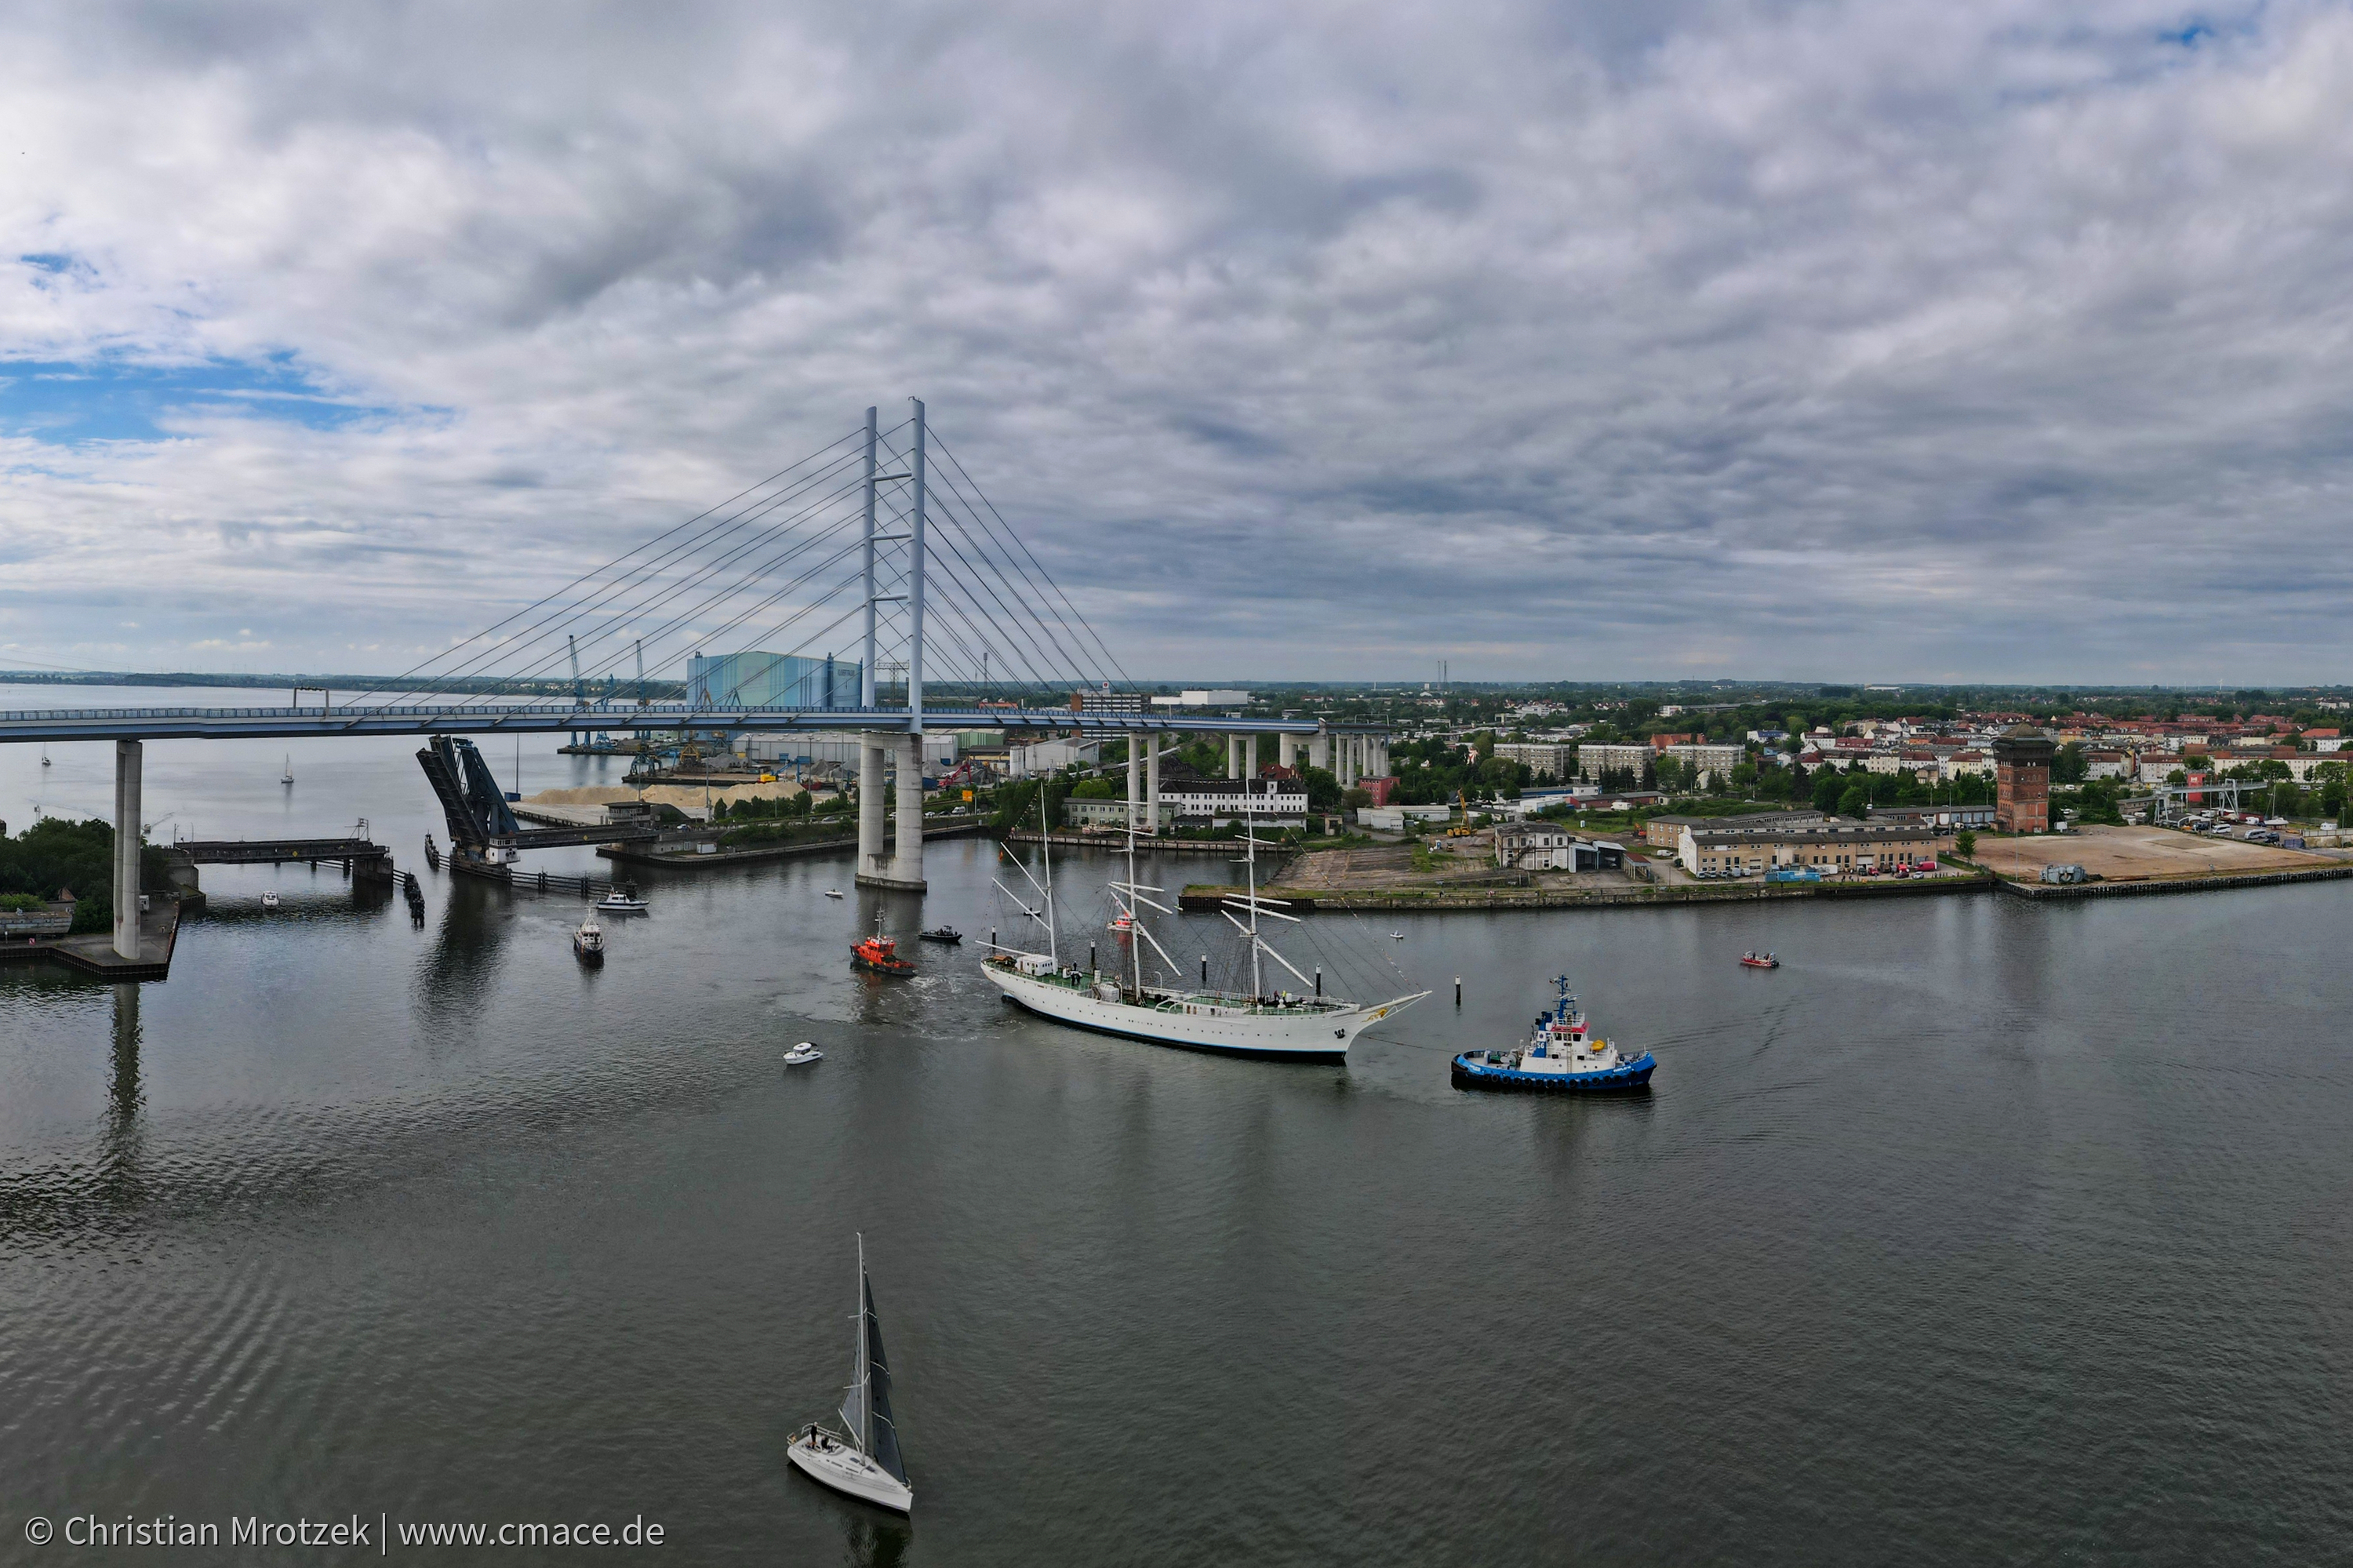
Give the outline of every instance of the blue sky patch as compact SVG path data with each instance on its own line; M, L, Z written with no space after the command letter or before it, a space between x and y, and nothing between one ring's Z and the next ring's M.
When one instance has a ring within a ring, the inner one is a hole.
M185 366L157 366L109 358L91 362L0 360L0 432L59 444L95 440L153 440L164 439L164 426L177 415L276 419L323 429L388 411L333 395L318 385L286 354L256 360L217 360Z

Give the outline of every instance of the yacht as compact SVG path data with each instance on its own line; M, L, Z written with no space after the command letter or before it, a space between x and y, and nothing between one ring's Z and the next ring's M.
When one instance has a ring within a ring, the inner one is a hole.
M788 1461L815 1481L852 1497L902 1513L911 1513L913 1495L890 1404L891 1376L886 1361L873 1295L863 1262L862 1234L859 1237L857 1338L853 1380L839 1410L844 1430L837 1432L812 1422L794 1436L787 1447Z
M1261 921L1298 924L1286 901L1260 895L1255 883L1255 832L1245 832L1246 893L1220 899L1220 913L1249 942L1252 982L1250 993L1214 990L1192 988L1146 982L1142 950L1147 943L1175 975L1185 972L1154 937L1142 910L1171 911L1150 896L1166 890L1135 882L1135 832L1131 823L1126 844L1127 877L1108 883L1124 921L1113 926L1129 939L1125 973L1082 968L1059 959L1050 842L1044 846L1046 877L1041 884L1018 859L1012 861L1042 898L1043 910L1032 909L1000 881L998 890L1046 929L1047 952L989 945L982 969L1008 1000L1043 1016L1081 1028L1184 1048L1299 1061L1340 1061L1361 1031L1430 995L1426 990L1369 1005L1324 995L1321 969L1311 980L1266 940ZM1288 972L1303 988L1298 993L1269 987L1266 960Z

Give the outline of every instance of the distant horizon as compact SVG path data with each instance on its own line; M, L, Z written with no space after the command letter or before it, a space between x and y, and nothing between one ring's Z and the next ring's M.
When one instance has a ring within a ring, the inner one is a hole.
M2353 683L2331 684L2217 683L2205 684L1954 680L1893 683L1792 677L1666 677L1584 678L1533 676L1514 679L1451 679L1444 690L1495 691L1656 688L1678 694L1705 695L1708 688L1854 699L1959 691L2131 695L2176 694L2211 696L2353 694ZM121 684L167 687L184 681L192 688L262 689L325 681L355 692L439 684L454 693L470 685L561 687L571 683L565 676L542 676L529 682L465 681L436 682L433 677L364 672L241 672L237 671L22 670L0 668L0 684ZM1139 678L1124 689L1312 691L1437 693L1437 682L1388 678L1345 681L1225 677ZM1008 680L985 683L989 690L1076 690ZM984 683L944 679L928 683L927 691L968 690ZM679 686L676 678L649 678L649 685Z

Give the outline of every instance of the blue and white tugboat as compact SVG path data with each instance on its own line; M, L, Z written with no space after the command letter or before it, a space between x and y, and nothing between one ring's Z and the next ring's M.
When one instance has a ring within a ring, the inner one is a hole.
M1646 1092L1656 1063L1650 1052L1629 1059L1610 1042L1593 1035L1565 976L1556 979L1558 995L1554 1010L1536 1018L1527 1046L1516 1052L1468 1051L1452 1058L1451 1081L1456 1088L1570 1093Z

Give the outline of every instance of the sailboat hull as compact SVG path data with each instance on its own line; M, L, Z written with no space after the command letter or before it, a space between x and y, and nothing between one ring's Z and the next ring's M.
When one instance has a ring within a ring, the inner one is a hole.
M1356 1034L1419 998L1359 1008L1268 1012L1206 1007L1193 1012L1107 1001L1092 993L991 963L983 969L999 986L1007 1000L1039 1015L1090 1031L1185 1049L1261 1058L1333 1063L1343 1062Z
M790 1462L815 1481L863 1501L902 1513L912 1513L912 1490L850 1446L824 1434L813 1438L806 1435L795 1438L786 1450Z

